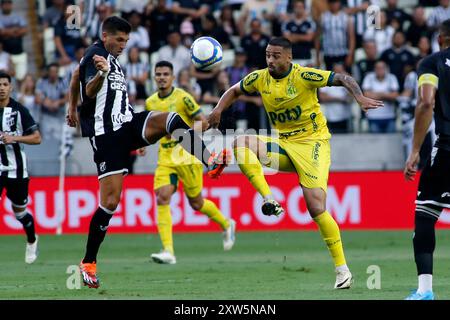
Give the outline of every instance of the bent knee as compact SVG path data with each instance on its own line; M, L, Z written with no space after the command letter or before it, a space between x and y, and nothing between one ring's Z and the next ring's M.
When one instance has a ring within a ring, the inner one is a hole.
M199 211L203 206L204 201L203 198L199 198L201 199L189 199L189 203L192 209L196 211Z
M324 205L318 204L315 204L308 206L308 210L312 218L316 217L322 213L326 211L326 207Z
M158 193L157 196L157 205L168 205L170 202L171 197L170 194L166 193Z

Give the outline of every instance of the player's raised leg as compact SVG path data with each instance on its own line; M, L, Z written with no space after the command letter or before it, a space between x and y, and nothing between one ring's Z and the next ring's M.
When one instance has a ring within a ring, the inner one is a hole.
M155 189L157 200L157 225L159 234L163 248L161 252L152 254L151 256L152 260L158 263L169 264L176 264L176 258L174 252L172 229L172 220L170 208L170 199L176 189L176 185L168 183ZM165 176L165 175L158 174L158 170L161 170L161 167L158 167L155 177L155 184L166 177L170 180L170 175ZM171 175L176 179L175 175Z
M352 275L346 263L339 227L338 225L331 215L326 209L326 194L324 190L320 188L307 188L302 185L303 194L307 205L308 211L320 230L321 235L327 246L333 260L336 269L336 282L334 288L337 289L343 289L350 288L353 280Z
M279 158L275 161L269 156L266 142L258 138L258 136L239 136L234 140L232 145L236 160L241 170L253 186L264 199L262 210L263 214L268 215L274 215L278 216L284 212L284 210L274 198L267 182L265 178L262 163L267 166L284 171L292 171L294 170L287 156L283 163Z
M99 180L100 194L100 204L93 216L90 223L88 238L86 248L86 252L84 257L80 264L80 270L82 274L84 283L91 288L99 288L100 283L96 273L96 268L97 256L100 246L104 239L109 225L109 222L120 201L120 195L122 190L123 178L122 172L119 174L114 174L104 177Z
M208 169L208 175L212 178L218 178L228 163L229 155L228 150L224 149L220 153L216 154L209 151L203 141L195 131L175 112L162 112L152 111L146 124L144 134L146 139L149 144L154 144L165 135L170 134L176 139L180 141L180 145L187 151L193 155L203 163Z

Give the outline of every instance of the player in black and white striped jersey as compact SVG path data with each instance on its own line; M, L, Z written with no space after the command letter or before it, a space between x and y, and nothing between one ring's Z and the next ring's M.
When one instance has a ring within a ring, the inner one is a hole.
M161 138L169 134L180 141L180 145L200 160L207 167L210 177L218 177L226 165L224 159L229 159L226 149L217 156L209 152L201 139L179 115L173 112L144 111L136 114L128 101L127 85L123 70L117 59L126 46L132 28L127 21L116 16L105 18L102 29L102 38L87 49L78 69L74 73L71 80L67 121L69 125L74 126L78 123L77 103L80 92L82 102L79 114L82 135L89 137L94 153L94 160L97 166L100 189L100 204L91 221L85 256L80 265L84 283L90 287L98 288L99 282L96 273L96 263L98 250L105 236L111 218L119 203L124 176L128 171L128 160L130 152L157 142Z
M21 148L20 143L31 144L40 144L41 138L37 125L27 109L22 105L10 97L12 88L10 76L0 70L0 173L0 197L5 188L7 197L11 201L12 209L17 219L23 226L27 236L27 241L25 259L25 263L33 263L37 257L37 249L38 239L35 233L34 220L32 215L27 211L29 178L25 154Z

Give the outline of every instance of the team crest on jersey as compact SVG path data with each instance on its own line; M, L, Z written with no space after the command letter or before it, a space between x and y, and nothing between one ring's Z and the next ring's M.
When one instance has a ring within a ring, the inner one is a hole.
M184 97L183 100L185 104L189 111L190 109L190 111L194 110L195 107L193 103L189 98L190 97Z
M99 166L100 171L103 172L106 170L106 163L105 162L101 162Z
M317 73L309 71L305 71L307 72L303 72L301 75L302 78L308 81L312 81L317 82L323 81L323 76Z
M296 95L297 94L297 90L295 86L294 86L292 82L289 82L287 86L287 95L290 97L292 97Z
M256 81L259 75L257 74L259 73L254 72L247 76L244 82L245 86L249 86L254 82Z

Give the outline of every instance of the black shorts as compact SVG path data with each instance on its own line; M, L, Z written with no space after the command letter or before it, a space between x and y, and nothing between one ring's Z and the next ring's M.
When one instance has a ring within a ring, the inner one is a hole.
M12 203L16 207L22 208L26 208L28 201L28 194L29 178L12 178L0 177L0 198L3 193L3 189L6 188L6 193L7 197Z
M450 151L440 148L434 147L431 155L425 167L422 172L420 179L417 198L415 203L420 205L429 204L444 208L450 208Z
M113 132L89 138L94 151L94 162L96 163L98 175L98 179L100 179L113 174L127 174L130 160L130 156L131 151L150 145L149 143L145 138L144 132L147 120L150 117L151 111L144 111L139 113L134 114L133 118L130 122L124 123L122 127L118 130Z

